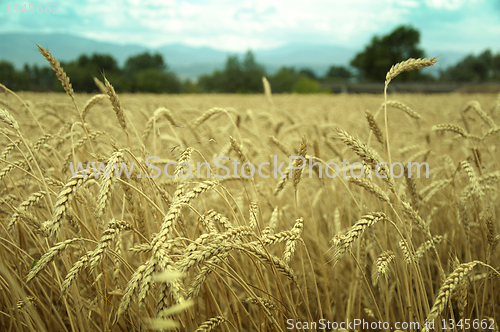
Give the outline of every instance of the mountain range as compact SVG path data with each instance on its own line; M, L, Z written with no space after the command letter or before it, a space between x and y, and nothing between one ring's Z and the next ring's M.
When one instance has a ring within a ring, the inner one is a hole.
M223 68L228 55L243 54L206 47L197 47L179 43L167 44L154 48L133 44L122 44L98 41L68 34L42 34L9 33L0 35L0 61L5 60L13 63L15 67L19 69L26 64L43 66L47 64L44 58L38 53L36 44L47 48L60 61L69 61L74 60L82 54L104 53L112 55L122 67L128 57L147 51L160 53L163 57L169 68L182 78L196 79L201 75L210 73L217 69ZM253 50L256 61L264 66L268 73L273 73L282 66L293 66L297 68L310 68L318 75L324 75L331 65L342 65L347 66L349 62L362 47L352 49L340 46L325 44L294 43L270 49L260 50ZM442 69L454 64L464 57L466 53L437 51L427 54L440 55L438 65L434 70Z

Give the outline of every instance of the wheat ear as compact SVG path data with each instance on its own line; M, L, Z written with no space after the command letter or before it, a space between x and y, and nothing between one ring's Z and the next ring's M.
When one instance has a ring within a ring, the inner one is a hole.
M366 228L373 226L376 223L383 220L386 220L386 215L381 212L373 212L362 217L356 224L351 227L351 229L344 234L331 240L335 243L334 262L335 265L340 259L347 251L351 250L353 243L362 235Z
M221 324L226 321L222 316L216 316L218 317L214 317L206 321L198 327L195 331L196 332L208 332L212 330Z
M105 98L107 96L104 94L97 94L88 100L84 106L83 110L82 111L82 118L84 121L86 117L91 108Z
M433 58L417 59L411 58L407 60L392 66L390 70L387 72L386 77L384 91L384 120L386 135L386 144L388 156L388 160L389 164L392 164L392 160L391 155L389 139L389 133L387 111L387 91L388 85L391 81L393 79L401 73L407 71L424 68L432 65L438 61L434 56Z
M389 271L389 266L391 262L395 260L395 256L393 252L390 250L386 250L380 254L374 264L372 271L372 282L375 287L378 283L380 276L383 275L387 280L387 275Z
M48 252L43 255L35 266L31 270L27 276L26 281L27 283L31 280L51 262L52 262L55 257L61 252L65 250L68 246L77 241L83 240L81 238L72 238L55 244L52 248L50 248Z
M16 130L18 130L20 129L18 123L15 119L7 110L1 109L0 110L0 120L7 124L11 127Z
M49 63L52 68L55 72L64 89L69 96L74 100L74 92L71 84L69 79L58 61L52 55L48 50L38 45L37 46L39 51L45 58Z
M387 72L386 77L385 85L387 86L391 81L393 79L403 72L408 71L425 68L435 64L438 60L434 57L431 58L417 59L411 58L407 60L392 66L390 70Z
M119 123L122 128L126 133L126 125L124 113L120 100L119 100L114 88L109 82L106 78L104 78L105 82L106 90L111 102Z
M452 294L455 290L478 263L477 261L472 261L474 262L465 263L458 266L446 279L440 289L433 306L427 317L427 322L433 321L441 314L449 300ZM430 331L426 326L422 331Z
M49 232L50 236L56 238L59 233L62 220L66 214L67 210L69 210L71 201L74 196L79 188L87 181L88 177L81 174L79 174L69 180L64 186L58 196L54 208L53 212L52 219L47 221L44 225Z
M382 132L375 119L373 115L367 110L366 109L365 114L366 118L368 122L370 128L377 140L377 141L383 145L385 145L385 144Z

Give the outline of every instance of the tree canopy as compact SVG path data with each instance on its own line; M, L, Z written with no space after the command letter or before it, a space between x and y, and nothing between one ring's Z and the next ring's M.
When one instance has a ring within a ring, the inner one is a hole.
M386 35L381 36L375 35L365 47L350 62L350 67L331 65L322 77L309 68L282 67L273 74L267 74L263 65L259 64L251 49L241 56L235 55L228 56L222 69L200 76L198 81L190 80L181 81L174 72L170 71L166 62L161 54L145 52L129 57L121 67L112 55L95 53L90 55L84 54L72 61L60 63L70 79L75 91L91 93L97 91L93 78L105 76L113 85L118 92L189 93L195 92L236 93L263 93L262 77L267 77L271 85L273 93L313 93L324 92L320 84L351 81L383 81L388 70L395 64L410 58L425 58L424 50L420 48L420 32L411 26L403 25L396 28ZM400 73L398 81L421 81L432 80L479 83L496 81L500 80L500 53L495 54L489 49L478 55L470 54L456 64L440 72L437 79L418 70ZM0 82L15 90L50 91L64 91L51 68L26 65L19 71L8 61L0 61Z
M446 69L441 75L442 79L445 81L468 82L486 82L496 80L500 80L500 52L495 55L489 49L477 56L469 55L457 64Z
M125 74L130 76L142 70L153 69L160 71L165 71L168 69L166 64L161 54L157 53L151 55L148 51L140 54L128 58L125 63L124 70Z
M263 91L262 81L262 77L265 76L265 71L263 67L255 61L255 57L251 51L247 51L241 63L237 55L228 56L223 70L214 71L211 75L204 75L200 77L199 84L202 91L207 92L230 93L255 93Z
M374 81L380 81L385 79L385 75L392 65L410 58L424 58L424 51L419 47L420 37L419 31L410 26L400 26L387 35L380 37L375 35L369 44L351 60L350 65L358 69L361 78L365 80ZM422 78L422 73L419 71L409 71L398 76L398 80L402 81Z

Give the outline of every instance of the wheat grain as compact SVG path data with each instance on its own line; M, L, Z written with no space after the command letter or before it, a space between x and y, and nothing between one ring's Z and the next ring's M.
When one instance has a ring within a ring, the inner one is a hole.
M252 200L249 205L249 224L250 228L254 229L257 227L258 223L259 208L258 203L257 201Z
M174 119L172 112L168 109L162 107L157 109L152 117L147 120L146 126L141 137L141 138L143 142L147 141L148 137L157 121L163 116L168 120L171 125L176 126L178 125Z
M10 154L12 150L13 150L19 146L19 144L23 141L19 140L17 140L8 144L2 152L1 156L0 154L0 159L6 160Z
M417 120L421 119L421 115L416 112L410 108L410 107L403 103L399 101L395 100L390 100L388 101L383 103L381 107L382 108L385 106L391 106L401 110L409 116Z
M46 192L44 191L40 191L32 194L24 201L18 206L18 211L14 212L9 223L7 227L8 231L11 232L17 223L20 218L20 211L24 212L28 210L28 208L36 204L45 196Z
M269 82L266 77L262 77L262 80L265 94L269 104L274 107L274 103L272 97L272 93L271 86Z
M344 234L340 236L337 240L334 239L331 241L335 243L334 260L334 265L338 262L343 255L352 248L352 244L362 235L366 228L372 226L378 222L386 220L385 214L380 212L374 212L364 216Z
M82 110L81 117L84 122L87 115L91 108L97 104L107 96L104 94L98 94L94 96L87 101Z
M386 250L379 255L377 259L374 263L374 265L372 269L372 283L374 286L378 285L378 282L381 275L383 275L386 279L387 281L387 275L389 271L389 267L390 263L394 261L395 257L394 253L390 250Z
M297 187L300 182L301 176L302 173L305 166L303 160L299 158L295 159L292 164L295 168L299 167L299 169L294 169L293 176L292 175L293 184L296 191ZM305 136L303 136L299 150L298 157L306 158L307 148L307 140Z
M425 241L416 251L415 255L418 261L424 257L426 251L427 251L432 248L433 248L441 242L443 238L444 237L440 235L436 235L429 240Z
M123 151L118 151L113 153L113 154L108 160L103 177L100 188L99 193L97 197L97 205L95 215L96 221L101 219L108 204L109 200L111 196L111 188L113 180L112 171L112 167L118 172L117 168L118 163L123 160Z
M462 112L465 113L470 109L473 109L480 116L483 121L484 122L488 124L492 129L498 128L491 117L483 110L482 109L480 104L478 101L474 100L467 103Z
M366 118L368 122L370 128L377 140L377 141L383 145L385 145L385 144L382 132L375 119L371 113L367 110L366 109L365 114Z
M414 223L425 235L430 235L430 232L428 224L424 221L416 210L407 202L403 201L402 203L403 211L407 219Z
M115 240L119 233L125 230L130 230L131 226L124 221L115 221L114 219L109 222L107 229L103 233L91 255L89 261L91 271L93 271L96 267L102 260L108 248L111 244L111 242Z
M38 275L37 274L43 270L49 263L53 261L56 256L63 251L70 245L77 241L81 241L83 238L72 238L55 244L52 248L50 248L48 252L43 255L35 266L30 271L26 278L26 282L28 282Z
M57 197L52 216L52 219L48 220L43 226L48 230L51 237L56 238L60 231L60 225L67 211L70 207L71 200L74 196L79 188L88 180L88 177L82 175L82 174L78 174L72 178L66 183Z
M465 129L457 125L449 124L440 124L432 127L433 130L438 131L448 131L456 133L465 138L469 138L475 140L481 140L481 138L477 136L469 134Z
M46 49L38 45L37 46L39 51L45 58L49 63L52 68L55 72L57 77L58 78L67 94L74 100L74 91L69 79L60 64L52 54Z
M412 264L415 260L415 258L413 254L410 250L406 241L405 240L401 240L399 243L399 246L401 250L403 253L405 262L408 264Z
M105 82L106 91L109 98L112 104L113 109L117 117L119 123L122 128L125 132L127 128L123 109L114 88L109 82L106 78L104 78Z
M292 155L286 147L274 136L269 136L270 142L272 143L288 157Z
M228 112L224 109L220 108L211 108L200 116L199 118L195 120L194 125L196 127L197 127L214 115L226 112Z
M392 66L390 70L386 74L385 86L387 86L391 81L393 79L403 72L408 71L425 68L434 64L438 61L435 57L431 58L417 59L411 58Z
M216 316L218 317L214 317L206 321L198 327L195 331L196 332L208 332L212 330L221 324L226 321L222 316Z
M479 184L478 180L472 167L468 161L467 160L463 160L460 164L461 168L467 173L470 183L471 187L471 193L476 196L480 197L484 194Z
M82 256L72 267L66 276L62 284L62 293L65 297L67 295L70 287L79 275L84 268L88 265L88 261L92 253L91 252Z
M390 200L386 193L378 186L370 181L363 178L359 178L349 177L348 180L352 183L363 188L372 194L373 194L378 197L377 198L383 202L390 203Z
M0 109L0 120L2 121L11 127L16 130L19 130L19 126L18 123L12 115L7 111L3 109Z
M278 206L276 206L273 210L269 223L269 227L274 230L276 229L278 224L280 211L279 210Z
M303 218L299 218L292 229L291 232L295 237L294 239L288 239L286 242L285 248L283 254L283 261L288 264L290 261L295 251L295 249L297 241L302 233L304 222Z
M427 317L427 322L433 321L435 319L442 313L446 306L451 296L454 291L461 283L465 278L472 270L478 262L476 261L472 261L474 262L464 263L458 266L446 279L442 285L436 297L434 304L429 313ZM426 326L422 331L430 331Z
M278 307L273 301L261 298L262 297L254 297L250 298L247 298L244 302L260 305L270 310L278 310Z

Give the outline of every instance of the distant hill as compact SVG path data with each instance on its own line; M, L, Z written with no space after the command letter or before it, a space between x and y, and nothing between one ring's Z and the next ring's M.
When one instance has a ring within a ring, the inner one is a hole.
M122 45L108 42L103 42L66 34L30 34L13 33L9 34L0 34L0 60L6 60L13 63L19 70L25 63L43 65L47 65L42 56L38 53L35 43L47 48L60 61L68 61L76 59L80 54L104 53L111 54L122 66L128 57L145 51L158 52L162 54L170 69L177 73L182 78L188 78L195 79L201 75L210 73L217 69L223 68L227 56L234 53L207 47L195 47L183 44L169 44L154 48L131 44ZM358 50L350 49L334 45L314 44L290 44L278 48L263 50L253 50L257 62L265 66L269 73L273 73L282 66L294 66L298 69L308 67L320 75L324 75L330 65L348 65L350 59L352 59ZM445 61L447 66L455 63L466 54L450 52L442 54L440 59ZM436 52L429 55L441 54Z

